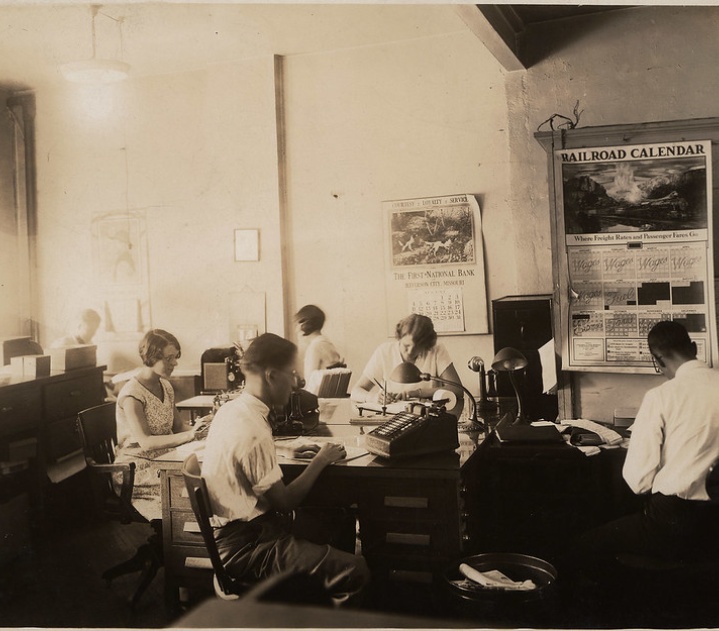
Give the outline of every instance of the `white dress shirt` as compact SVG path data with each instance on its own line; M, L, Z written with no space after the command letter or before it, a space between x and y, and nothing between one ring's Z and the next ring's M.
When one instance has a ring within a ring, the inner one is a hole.
M677 370L674 378L648 391L644 398L632 428L631 440L623 470L624 479L636 494L651 492L693 500L709 500L704 484L710 468L719 458L719 371L711 369L698 360L690 360L681 365Z
M244 391L239 397L224 404L215 415L210 428L203 457L202 474L206 481L214 515L212 519L214 527L222 526L233 520L249 521L271 509L264 493L283 477L278 463L270 425L268 421L269 409L263 402Z

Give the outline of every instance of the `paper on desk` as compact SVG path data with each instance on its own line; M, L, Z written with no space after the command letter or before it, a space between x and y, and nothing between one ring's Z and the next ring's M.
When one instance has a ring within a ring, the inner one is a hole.
M283 440L280 444L276 444L277 453L279 457L286 461L308 463L311 459L297 458L292 456L293 451L300 447L312 444L321 445L324 443L329 443L342 444L345 448L347 455L336 463L347 462L365 455L369 453L365 448L355 445L349 444L344 440L336 438L318 437L300 437L289 440Z
M205 450L206 441L202 440L194 440L187 443L180 445L175 449L176 453L184 459L186 457L193 453L199 454Z
M47 475L52 483L59 483L86 468L86 461L83 451L78 451L58 460L57 462L48 464L46 468Z
M554 340L552 338L538 350L542 370L543 390L545 394L552 392L556 389L557 383L556 362L554 344Z

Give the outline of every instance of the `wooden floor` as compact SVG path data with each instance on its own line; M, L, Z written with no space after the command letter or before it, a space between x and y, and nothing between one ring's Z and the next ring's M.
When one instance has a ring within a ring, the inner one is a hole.
M149 526L142 524L124 525L90 518L85 486L73 483L53 490L46 505L44 524L35 524L33 535L24 537L11 549L0 546L0 627L145 628L163 628L175 622L166 612L163 600L163 573L161 569L135 611L131 611L128 602L135 590L138 574L133 574L118 578L108 587L100 576L105 570L130 557L150 534ZM651 602L653 598L624 599L624 605L608 607L591 615L578 603L557 598L542 612L537 611L524 618L516 618L516 610L500 615L478 611L463 614L445 602L435 607L437 593L420 600L394 590L390 600L400 605L393 613L426 616L428 629L434 627L433 618L443 620L454 619L463 627L469 617L477 627L593 628L598 629L651 627L658 628L718 627L719 623L719 600L714 597L716 586L713 582L701 586L694 603L675 603L670 610L666 602ZM377 611L390 612L384 606Z
M48 499L43 523L33 523L33 531L11 551L4 550L0 562L0 627L74 627L105 628L109 627L142 628L163 627L171 622L166 615L163 603L163 576L160 570L133 614L128 602L135 590L138 573L119 577L108 587L101 577L105 570L131 557L152 532L148 524L123 525L115 522L99 521L88 517L87 503L80 495L86 491L81 485L68 484Z

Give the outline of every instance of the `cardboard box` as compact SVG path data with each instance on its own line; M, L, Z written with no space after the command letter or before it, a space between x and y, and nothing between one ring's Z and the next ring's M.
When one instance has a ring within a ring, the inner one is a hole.
M77 345L50 349L50 354L52 361L52 371L66 371L79 368L96 366L96 351L97 347L94 345Z
M11 370L13 375L18 376L34 378L38 377L49 376L51 367L51 359L49 355L24 355L11 358Z

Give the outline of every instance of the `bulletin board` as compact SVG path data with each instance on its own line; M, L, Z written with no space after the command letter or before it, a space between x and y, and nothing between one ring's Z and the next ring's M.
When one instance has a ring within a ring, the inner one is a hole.
M488 333L488 324L481 217L479 205L475 197L467 193L447 196L386 201L382 205L386 221L385 225L386 279L385 285L389 336L393 335L398 321L412 312L430 317L439 336Z
M573 371L654 374L654 369L646 340L651 327L660 320L681 321L698 347L698 358L712 366L717 360L715 279L717 274L715 200L717 145L719 130L717 118L592 128L536 134L548 153L552 212L553 272L557 294L554 317L564 370Z

